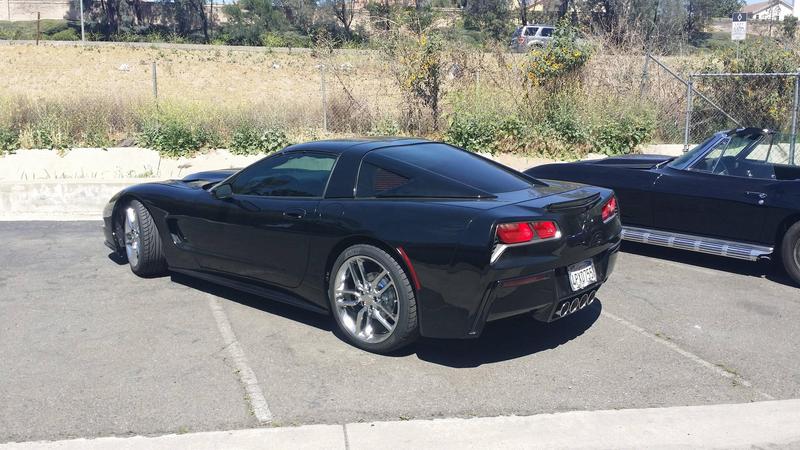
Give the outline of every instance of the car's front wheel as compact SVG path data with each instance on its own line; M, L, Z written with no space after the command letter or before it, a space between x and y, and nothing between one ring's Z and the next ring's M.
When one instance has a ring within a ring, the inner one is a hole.
M781 254L784 267L788 275L800 286L800 222L797 222L788 229L783 238L781 248Z
M415 293L405 272L396 259L380 248L369 245L360 244L349 247L339 255L332 268L329 286L329 297L332 311L338 326L347 340L357 347L376 353L387 353L411 344L418 336Z
M145 277L159 275L165 272L167 268L166 260L163 253L162 242L152 216L143 204L136 200L132 200L122 209L123 232L126 256L132 271L137 275Z

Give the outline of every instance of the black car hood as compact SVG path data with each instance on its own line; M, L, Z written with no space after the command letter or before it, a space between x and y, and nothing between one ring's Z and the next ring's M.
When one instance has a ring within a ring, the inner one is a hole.
M635 155L624 155L594 160L582 161L581 164L588 164L619 167L621 168L644 169L649 169L659 164L673 159L673 156L663 155L645 155L637 154Z
M205 171L191 174L184 177L181 181L188 183L201 181L206 183L213 182L218 182L227 178L242 169L220 169L222 170Z

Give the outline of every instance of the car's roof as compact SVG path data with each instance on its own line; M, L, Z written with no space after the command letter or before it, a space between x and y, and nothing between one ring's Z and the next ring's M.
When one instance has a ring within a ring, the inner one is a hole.
M375 138L364 138L321 140L298 144L287 147L284 151L324 151L338 154L351 153L364 154L375 149L391 147L396 147L431 142L427 140L418 138L392 137L377 137Z

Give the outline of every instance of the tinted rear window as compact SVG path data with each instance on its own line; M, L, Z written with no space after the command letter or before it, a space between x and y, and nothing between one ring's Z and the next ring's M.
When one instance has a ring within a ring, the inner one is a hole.
M522 190L531 187L531 182L509 169L504 168L487 161L478 156L445 144L435 143L398 147L394 147L377 150L372 153L416 166L437 175L451 179L484 192L492 194Z

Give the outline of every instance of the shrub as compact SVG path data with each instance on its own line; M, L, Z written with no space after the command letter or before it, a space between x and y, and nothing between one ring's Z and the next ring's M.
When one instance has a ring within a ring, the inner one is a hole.
M575 97L563 93L554 95L547 99L547 105L545 111L545 123L555 134L560 139L569 144L581 144L586 142L589 133L584 119L579 116L577 109L577 102Z
M505 150L517 150L524 142L528 130L524 122L518 117L514 115L502 115L496 112L489 112L485 113L473 111L463 111L451 115L449 125L444 137L445 141L459 147L473 151L493 154Z
M67 41L76 41L80 39L78 34L73 28L69 28L57 32L48 36L48 40Z
M179 113L175 111L157 111L153 114L144 118L141 124L141 130L139 134L137 143L157 151L163 156L175 158L190 155L203 148L220 142L216 133L204 127L189 118L192 112L190 107L185 112Z
M385 118L373 124L371 128L367 133L368 135L373 136L396 136L401 135L402 131L399 125L395 121L388 118Z
M404 128L418 133L423 133L433 130L438 130L441 107L440 101L443 95L444 63L444 52L442 40L437 36L428 37L425 33L416 38L410 39L398 34L389 43L385 49L385 56L390 61L392 70L403 96L403 109Z
M655 131L655 121L646 116L632 115L624 115L617 118L610 118L601 123L593 130L592 143L592 152L613 156L632 153L637 147L650 139Z
M543 48L535 48L529 54L528 59L524 66L524 70L528 83L533 86L541 86L548 83L562 80L575 73L584 66L591 56L592 50L590 45L578 39L577 30L566 22L562 22L556 30L552 42Z
M244 125L237 128L234 132L229 145L229 149L232 154L243 155L268 154L282 149L291 144L284 131L268 128L263 130L251 125Z
M19 138L18 134L13 130L0 128L0 156L12 154L16 151L19 146Z
M73 142L69 132L70 125L67 117L57 107L38 111L33 120L24 126L20 134L20 145L26 148L40 148L64 151L72 147Z
M278 33L272 32L268 32L261 35L261 41L263 46L268 47L286 47L290 48L311 47L313 42L310 36L306 36L291 32Z

